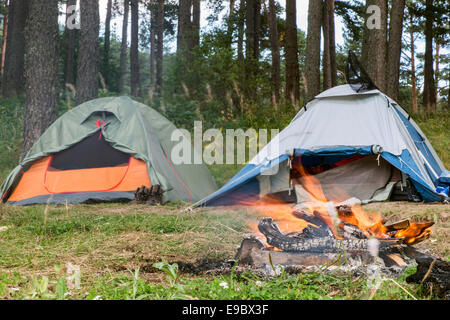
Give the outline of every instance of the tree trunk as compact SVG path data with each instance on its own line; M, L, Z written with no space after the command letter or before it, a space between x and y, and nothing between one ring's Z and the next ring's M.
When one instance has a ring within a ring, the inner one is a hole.
M131 94L134 98L140 96L140 86L139 63L139 4L139 0L131 0L130 4L131 12L131 34L130 57L130 84Z
M260 45L261 15L261 1L257 0L254 5L255 5L254 10L254 56L256 60L259 60L260 54Z
M364 35L362 51L362 63L369 76L375 84L382 92L386 92L386 63L387 41L387 0L366 0L366 16L364 26ZM368 9L379 8L372 11Z
M245 13L245 1L247 0L240 0L239 12L238 29L238 36L237 51L238 61L242 62L243 64L244 60L244 51L243 46L244 48L243 42L244 44L244 25L245 17L244 19Z
M227 35L230 48L231 49L232 48L233 38L233 31L235 12L235 0L230 0L229 9L229 13L227 25Z
M150 33L150 81L153 87L154 86L155 86L156 77L155 66L155 61L156 57L155 56L156 50L155 45L156 47L155 32L156 19L157 15L156 13L157 9L157 6L155 6L155 0L151 0L150 2L151 6L151 12Z
M194 48L198 47L200 44L200 19L201 15L200 0L192 0L192 14L191 35L191 44L190 46L191 50Z
M255 5L255 1L253 0L247 0L246 3L246 19L245 17L246 25L246 59L249 60L255 57Z
M180 0L179 3L178 21L177 44L177 53L181 53L186 54L188 51L191 42L189 37L191 28L191 14L192 0Z
M120 80L119 89L120 93L124 93L124 89L126 81L127 61L127 57L128 43L127 45L128 37L128 31L129 9L129 0L124 0L124 10L122 30L121 55L120 53L120 72L121 76Z
M331 79L331 83L332 87L337 86L337 70L336 55L335 32L335 21L334 4L334 0L326 0L326 4L328 9L329 25L329 43L330 59Z
M13 0L9 7L8 30L8 35L6 40L5 63L4 71L2 81L2 94L6 97L13 97L23 93L24 87L24 63L25 41L24 31L28 14L29 0Z
M3 18L3 36L2 47L1 56L2 54L1 61L1 72L0 77L3 77L4 71L5 61L6 43L8 31L8 15L9 8L8 1L6 0L5 5L5 10L7 11Z
M75 45L75 38L76 28L69 28L67 24L68 16L66 18L66 25L67 41L66 48L67 46L66 65L66 78L65 83L73 85L75 83L74 70ZM76 0L69 0L67 4L66 12L68 15L68 8L76 5Z
M156 64L156 91L161 95L163 84L163 46L164 24L164 0L158 0L157 23L157 41Z
M433 0L426 0L426 10L425 14L426 18L425 27L425 53L424 76L423 103L426 112L431 112L436 110L436 105L435 86L433 66L433 18L434 14L433 9Z
M322 2L315 0L309 0L308 23L307 37L306 48L306 53L305 68L307 87L307 101L312 100L320 91L320 56L321 34L322 8Z
M109 66L110 46L111 28L112 6L112 0L108 0L107 5L107 10L105 22L104 46L103 59L103 70L104 74L103 75L107 84L109 84Z
M279 103L280 85L281 82L280 77L280 58L279 37L278 33L277 20L275 8L275 0L269 0L269 19L268 17L269 25L269 33L271 45L272 63L272 94L275 106Z
M330 52L330 45L329 16L328 7L325 1L322 5L323 9L322 24L322 31L324 39L324 46L322 59L323 79L323 91L324 91L332 87L331 78Z
M438 96L439 78L439 58L440 58L439 54L440 44L438 39L436 39L436 46L435 65L435 94L436 106L438 102Z
M35 142L55 119L57 114L58 94L58 31L58 0L52 0L42 1L38 0L27 0L29 4L30 13L25 33L26 41L26 65L25 69L26 89L26 100L24 117L22 155L22 159Z
M99 5L98 1L84 0L80 0L80 22L81 24L77 66L76 97L76 105L94 99L98 97L98 84L99 62L99 45L98 41L99 33Z
M413 18L411 10L409 10L410 18L410 40L411 62L411 75L412 97L412 109L414 113L418 113L417 92L416 85L415 56L414 36L413 25Z
M399 84L400 62L402 41L403 24L403 20L405 5L405 0L397 0L392 2L392 7L390 17L389 33L386 76L386 94L396 102L398 98Z

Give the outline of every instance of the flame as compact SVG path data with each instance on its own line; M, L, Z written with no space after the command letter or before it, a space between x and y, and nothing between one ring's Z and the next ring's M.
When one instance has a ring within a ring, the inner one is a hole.
M366 213L360 205L342 206L335 209L337 204L350 198L345 192L336 188L333 192L331 202L325 195L319 180L312 175L307 173L301 162L293 164L293 169L300 173L299 181L306 190L315 197L315 201L305 204L306 212L311 213L314 217L319 218L327 224L336 238L342 238L337 231L336 227L345 225L341 223L343 222L356 228L367 238L375 237L380 239L393 237L398 238L403 238L403 242L407 244L413 244L428 239L431 233L430 226L434 224L431 222L408 224L408 227L392 232L384 225L381 213ZM309 225L317 226L293 215L293 206L277 198L273 195L268 195L258 200L241 201L241 204L255 208L259 214L264 217L271 217L278 226L281 232L285 233L294 232L300 232ZM258 222L250 222L249 226L255 233L259 234L258 226ZM271 249L278 250L276 247Z
M340 219L345 222L356 226L359 230L363 232L365 236L369 238L369 237L373 236L379 238L388 238L388 235L386 234L387 228L383 226L383 221L381 213L368 213L364 211L360 205L353 205L351 208L351 214L341 213L343 211L340 211L339 216Z
M431 234L431 230L430 227L435 223L431 222L417 223L415 222L405 229L400 230L396 232L394 236L397 238L404 238L404 242L407 244L412 244L420 242L429 238Z
M293 209L292 205L290 205L272 196L267 196L255 201L250 201L242 202L240 203L255 208L261 217L272 217L279 227L280 231L285 232L301 231L301 230L309 225L313 225L302 219L299 219L292 215ZM258 222L250 222L249 226L254 232L259 233L258 226Z

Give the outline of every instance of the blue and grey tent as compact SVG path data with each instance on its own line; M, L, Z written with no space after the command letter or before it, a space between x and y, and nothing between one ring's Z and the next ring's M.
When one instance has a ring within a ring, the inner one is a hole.
M354 91L350 85L341 85L322 92L300 110L291 123L264 147L247 165L219 190L197 203L198 206L209 205L225 205L242 204L269 195L276 195L285 200L300 202L313 200L325 196L327 201L340 201L350 198L357 198L363 202L390 200L394 192L408 187L414 191L417 199L427 202L441 201L445 196L436 192L438 185L445 185L449 175L430 143L413 119L394 101L378 90ZM320 186L320 195L311 186L310 176L314 177L314 183Z

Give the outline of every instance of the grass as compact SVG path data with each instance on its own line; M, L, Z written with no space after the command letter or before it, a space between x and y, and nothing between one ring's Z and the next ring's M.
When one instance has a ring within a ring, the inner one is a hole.
M193 213L185 211L182 204L158 207L118 204L103 204L97 205L12 207L0 205L0 226L7 226L6 230L0 232L0 299L205 299L369 299L432 299L419 285L409 284L404 281L406 275L415 272L413 267L399 278L383 280L375 293L365 277L327 271L296 275L282 274L272 279L265 279L251 273L211 276L196 276L186 273L180 273L174 265L175 261L194 262L199 259L221 260L232 259L244 234L249 231L247 221L257 218L257 212L247 208L225 208L203 209ZM369 210L381 211L388 216L392 210L401 217L411 214L416 220L433 218L445 205L427 205L395 204L400 208L378 205L367 206ZM443 237L436 248L430 242L432 252L448 256L448 246L445 236L450 225L448 218L440 217L440 228L446 228L432 236ZM79 267L79 287L70 288L71 281L70 264Z
M185 211L185 204L175 203L158 207L117 204L14 207L0 205L0 299L370 299L437 299L418 285L405 283L405 277L415 271L414 266L397 278L379 279L379 288L375 291L365 277L328 271L290 275L284 273L270 280L249 272L243 274L196 276L178 271L175 261L194 262L199 259L224 260L233 258L244 234L250 232L247 223L257 218L257 213L247 208L209 208L191 212ZM449 260L450 251L448 241L450 226L448 206L436 204L429 205L406 203L379 203L366 206L369 211L380 211L386 216L394 215L398 218L411 217L416 220L434 220L432 240L424 241L424 246L434 254ZM20 153L22 100L0 100L0 178L4 179L16 164ZM450 167L450 144L448 115L440 115L430 118L420 117L416 120L431 142L447 168ZM242 165L209 166L218 185L222 186L227 181L240 169Z

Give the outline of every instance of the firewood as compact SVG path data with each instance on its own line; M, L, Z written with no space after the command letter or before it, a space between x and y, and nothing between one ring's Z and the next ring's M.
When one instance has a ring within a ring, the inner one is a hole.
M368 247L368 239L337 239L331 236L327 237L303 238L293 237L289 237L281 233L276 224L274 223L272 218L265 218L260 221L258 227L259 231L266 237L268 244L269 244L286 252L318 252L322 253L333 252L340 252L344 251L348 252L355 251L367 251ZM380 251L382 251L388 247L393 245L398 244L398 240L388 239L390 240L380 239Z
M410 225L410 221L409 219L405 219L392 223L383 225L387 228L387 232L395 231L405 229L409 227Z
M160 185L152 185L149 189L145 186L138 187L135 193L135 197L132 203L141 204L148 204L150 205L161 204L162 202L163 191Z

